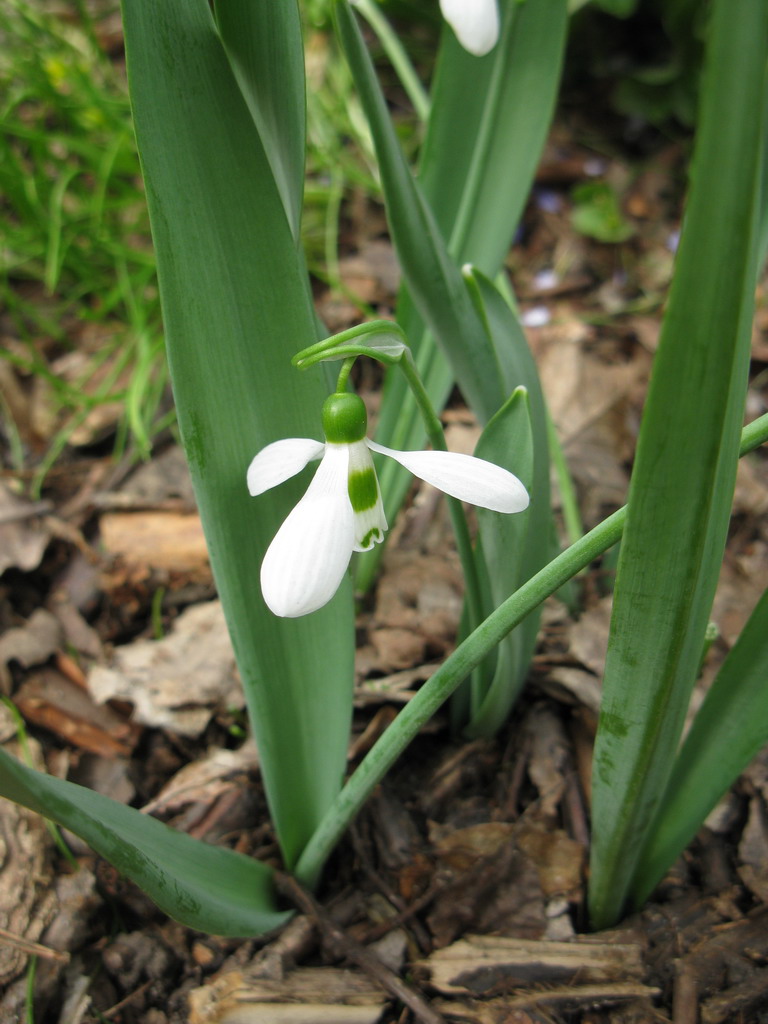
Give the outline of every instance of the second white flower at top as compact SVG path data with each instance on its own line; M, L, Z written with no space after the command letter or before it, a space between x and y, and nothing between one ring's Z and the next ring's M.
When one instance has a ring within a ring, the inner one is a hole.
M470 53L476 56L482 56L488 53L496 44L499 34L499 19L498 0L440 0L440 5L443 16L453 29L461 45Z
M467 455L438 451L397 452L365 438L367 419L364 403L356 394L332 394L322 406L325 443L305 438L289 438L268 444L251 462L246 476L250 494L255 497L299 473L310 461L322 459L307 492L287 517L268 549L261 567L262 594L269 608L280 617L297 617L319 609L333 597L346 571L353 551L366 551L382 540L387 525L370 450L392 457L410 472L451 496L497 512L508 513L524 511L530 501L525 487L513 474L493 463Z

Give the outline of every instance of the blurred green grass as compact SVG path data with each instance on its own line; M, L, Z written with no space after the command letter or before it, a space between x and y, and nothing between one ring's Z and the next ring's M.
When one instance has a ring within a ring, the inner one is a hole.
M30 478L30 492L38 493L51 466L71 446L112 443L116 454L147 458L158 433L174 423L168 393L155 265L124 72L118 3L113 0L4 0L0 12L0 311L3 340L0 356L11 368L24 394L47 407L30 417L18 415L18 402L9 401L0 380L3 462ZM332 288L345 292L339 272L338 236L343 197L354 190L368 198L380 192L365 120L352 96L349 72L337 55L328 18L328 0L314 0L303 6L307 38L309 140L303 233L309 271Z
M118 402L124 407L115 434L117 448L147 455L154 433L169 420L160 407L167 380L162 355L161 320L152 249L123 69L107 52L109 26L115 26L116 7L105 4L95 17L82 2L58 5L24 0L6 0L0 8L0 193L0 298L4 314L3 356L28 384L31 378L44 380L50 430L15 431L16 445L10 445L16 469L34 467L33 491L37 491L46 472L96 406ZM62 360L80 347L83 358Z

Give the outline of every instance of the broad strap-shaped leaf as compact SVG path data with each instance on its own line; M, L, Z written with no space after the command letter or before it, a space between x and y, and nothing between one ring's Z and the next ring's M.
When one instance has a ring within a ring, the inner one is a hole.
M2 795L54 821L80 836L91 848L142 888L165 913L187 926L207 933L236 937L255 936L281 926L291 915L277 909L272 891L272 870L261 862L228 849L212 846L168 827L160 821L81 786L32 770L0 748L0 791Z
M602 928L614 922L623 910L642 849L668 781L698 665L725 542L733 490L746 385L755 277L755 229L760 180L766 57L768 50L768 2L764 0L716 0L712 8L703 91L689 197L673 283L644 414L628 503L628 517L619 562L593 775L593 839L590 904L593 926Z
M768 122L763 129L763 162L758 235L758 244L757 249L758 253L757 262L760 268L764 266L768 257ZM768 111L768 97L765 101L765 110ZM768 82L766 82L766 92L768 92Z
M236 79L259 133L295 239L299 243L302 201L304 185L306 108L303 41L297 0L283 0L279 3L248 0L215 0L215 15L221 37Z
M640 858L632 890L632 903L638 906L646 899L663 874L694 836L708 814L753 758L768 742L768 700L765 695L768 676L768 593L766 589L736 643L729 653L696 716L677 759L657 817Z
M233 73L206 0L124 0L124 19L129 82L156 250L171 372L178 416L214 570L244 686L271 810L288 867L292 864L338 790L344 772L351 710L353 645L351 589L346 581L334 601L317 613L297 620L278 619L264 606L259 583L260 564L270 542L308 484L310 471L254 499L247 494L246 471L253 457L266 444L284 437L321 437L320 410L326 394L320 369L301 373L291 368L291 355L317 339L309 286L265 147ZM286 31L293 32L293 16L286 14ZM251 50L245 46L237 59L244 61Z

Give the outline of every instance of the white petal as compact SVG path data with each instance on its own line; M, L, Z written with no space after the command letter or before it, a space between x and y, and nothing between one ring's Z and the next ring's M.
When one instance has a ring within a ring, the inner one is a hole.
M296 475L311 461L320 457L326 447L322 442L304 438L290 438L276 441L268 445L259 452L252 461L247 472L247 483L250 494L256 496Z
M451 496L494 511L508 513L523 511L529 505L529 497L526 489L519 479L505 469L487 461L468 455L438 451L401 452L388 449L372 441L367 442L372 450L392 457L412 473Z
M355 541L354 550L359 552L371 550L375 544L383 541L387 526L377 477L367 442L363 440L349 445L349 477L356 473L370 473L375 490L372 501L367 508L358 509L352 501L352 505L355 521Z
M443 15L453 29L461 45L469 52L476 56L484 56L496 45L499 33L499 17L497 0L439 0Z
M274 614L284 617L297 617L317 610L332 598L344 577L354 545L354 519L347 491L348 450L346 446L328 446L318 471L304 496L285 520L266 553L261 569L261 587L265 601Z

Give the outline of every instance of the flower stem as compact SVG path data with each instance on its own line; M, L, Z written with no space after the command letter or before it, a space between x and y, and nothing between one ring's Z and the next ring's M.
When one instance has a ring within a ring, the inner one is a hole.
M336 393L341 394L346 393L348 379L356 358L354 355L344 360L337 380Z

